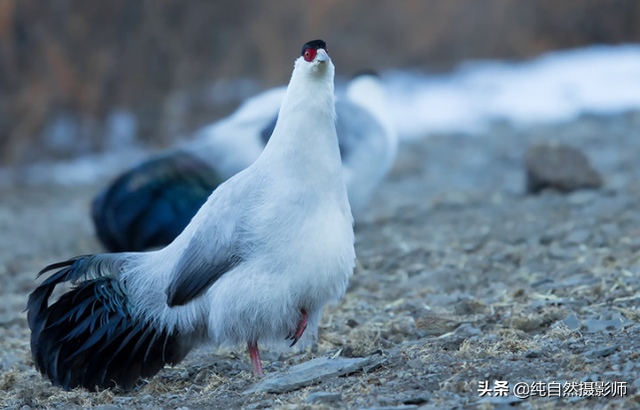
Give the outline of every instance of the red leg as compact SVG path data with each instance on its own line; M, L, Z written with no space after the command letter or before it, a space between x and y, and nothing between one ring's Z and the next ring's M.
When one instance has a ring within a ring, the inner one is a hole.
M301 337L303 334L307 326L307 318L308 318L306 310L302 309L301 310L302 316L300 321L294 334L291 338L293 341L289 347L293 347Z
M257 345L257 342L248 342L248 349L250 354L253 372L253 375L256 377L263 376L264 374L261 363L259 352Z

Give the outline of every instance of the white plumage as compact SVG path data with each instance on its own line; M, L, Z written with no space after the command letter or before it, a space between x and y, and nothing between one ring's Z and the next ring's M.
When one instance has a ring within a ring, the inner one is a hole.
M249 166L257 159L273 131L286 88L282 87L267 91L249 99L232 115L202 129L194 141L149 159L121 175L93 200L92 215L98 237L107 249L114 252L139 251L167 245L181 233L212 192L220 183ZM352 211L356 218L362 214L376 189L392 167L396 157L398 140L388 118L383 87L379 79L372 74L360 74L347 84L346 91L340 94L336 102L337 119L336 126L344 176Z
M143 312L151 312L167 326L178 325L181 330L189 330L200 313L209 311L210 334L216 343L245 343L257 331L247 324L260 315L272 318L260 333L267 334L260 341L285 342L284 335L294 332L300 308L308 308L301 300L307 300L315 309L308 309L310 319L317 316L322 305L341 296L345 289L355 259L351 215L342 175L336 137L332 82L333 70L330 63L317 63L322 69L299 58L280 111L278 124L262 155L253 164L218 187L185 230L172 244L157 252L143 254L137 268L133 266L122 277L132 284L131 289L138 294L136 308ZM205 298L187 306L169 308L162 297L177 267L176 263L188 249L192 258L205 260L212 257L207 253L223 248L230 254L240 254L244 261L223 275L208 291ZM137 271L146 271L149 265L155 266L158 273L157 286L149 286L148 275Z
M191 142L147 160L121 175L93 200L92 213L97 235L108 250L116 252L145 250L167 245L180 234L211 193L220 183L251 165L259 157L274 129L278 112L286 91L285 86L267 91L249 99L232 115L202 129ZM336 101L337 122L336 126L342 163L342 169L353 214L358 218L362 214L376 189L392 167L397 153L398 138L390 124L383 87L379 79L371 74L361 74L351 80Z
M336 105L337 117L337 131L342 157L344 177L353 214L357 217L364 209L378 186L391 169L397 155L398 141L397 134L392 126L386 103L384 88L378 77L373 74L362 74L357 76L348 83L345 92L338 96ZM231 116L205 127L196 134L196 140L184 148L194 155L202 158L206 156L208 162L213 164L222 177L227 178L246 168L256 160L264 147L264 137L270 135L270 124L277 113L285 93L285 86L271 89L251 98L245 103Z
M218 187L183 232L168 246L158 251L143 253L109 254L84 257L49 267L44 271L62 267L31 294L28 308L34 359L40 370L56 384L69 388L81 385L89 388L108 386L114 382L125 386L133 382L110 367L115 363L137 369L137 376L147 377L167 362L179 361L194 344L204 339L219 345L249 344L255 374L262 373L256 344L280 347L290 339L308 341L314 339L323 305L343 296L354 267L355 256L352 217L343 178L335 126L334 89L334 67L321 40L306 44L301 57L297 58L272 137L256 161ZM68 301L73 297L74 304L97 305L112 333L101 338L94 337L83 318ZM80 283L74 294L47 307L47 298L55 286L64 280ZM82 355L73 354L71 346L86 346L86 352L103 352L106 358L101 361L81 361ZM129 332L138 343L128 341L118 350L122 337ZM78 365L86 368L80 376L73 372ZM147 349L138 347L147 339L152 342ZM308 61L307 51L315 56ZM52 320L64 317L68 322Z

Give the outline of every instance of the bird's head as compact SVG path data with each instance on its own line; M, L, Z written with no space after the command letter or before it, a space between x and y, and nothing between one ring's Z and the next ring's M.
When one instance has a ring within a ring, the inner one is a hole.
M334 80L335 68L327 52L326 43L322 40L313 40L304 44L300 57L295 60L294 69L281 108L279 117L274 132L274 136L277 131L283 112L297 112L301 106L315 106L314 110L322 110L329 111L331 116L335 117ZM313 94L314 98L309 98L309 94ZM300 114L290 114L296 116Z
M296 68L306 73L314 75L320 75L333 72L333 65L327 51L326 43L322 40L314 40L306 43L302 48L301 56L296 62Z

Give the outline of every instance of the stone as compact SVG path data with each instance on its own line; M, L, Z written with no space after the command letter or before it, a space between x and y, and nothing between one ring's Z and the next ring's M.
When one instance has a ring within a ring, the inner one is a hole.
M123 410L123 408L119 406L111 404L104 404L106 405L101 405L94 407L93 406L93 410Z
M587 319L583 321L583 325L585 328L585 332L594 333L612 331L618 331L622 329L625 324L623 321L616 319Z
M581 189L592 189L599 188L602 184L602 178L592 167L585 155L576 148L561 144L542 143L530 147L525 156L525 163L527 179L526 192L531 193L538 193L543 190L549 188L566 193Z
M410 368L417 369L422 369L425 367L423 363L419 358L415 358L408 361L407 364Z
M530 359L540 358L542 355L542 351L538 350L530 350L526 352L524 357Z
M470 315L483 313L487 307L485 303L478 299L472 298L467 298L459 301L455 306L455 313L459 315Z
M581 190L582 191L577 191L570 194L567 198L569 204L576 206L583 206L591 203L598 198L598 193L593 191Z
M591 237L591 231L588 229L577 229L569 234L565 239L565 243L569 245L578 245L586 243Z
M562 320L563 324L568 328L573 331L579 330L582 325L578 318L574 315L571 315Z
M293 391L301 388L319 383L330 377L337 376L341 376L365 370L374 368L382 363L385 360L379 356L356 358L337 358L333 359L325 357L317 358L291 367L284 371L273 374L268 376L243 393L245 395L257 393L283 393Z
M572 253L569 249L565 249L555 246L553 246L549 248L548 252L550 257L554 259L563 260L567 260L574 259L575 256L573 252Z
M315 393L310 393L305 402L311 404L336 404L342 402L342 397L341 393L323 392L313 392Z
M597 358L604 357L608 356L612 354L616 351L620 349L620 345L616 344L616 345L609 346L602 348L592 350L585 353L586 356L589 356Z
M415 322L416 327L422 337L431 337L438 336L455 331L462 323L443 316L438 315L426 310L418 310L415 312L411 312Z
M430 398L430 395L426 394L422 394L415 396L413 396L409 398L404 400L403 403L406 405L420 405L424 404L428 402Z
M361 409L364 410L411 410L418 409L418 405L404 405L400 406L388 406L372 407Z
M274 400L266 400L258 402L252 403L246 406L246 410L258 410L275 407L275 403Z

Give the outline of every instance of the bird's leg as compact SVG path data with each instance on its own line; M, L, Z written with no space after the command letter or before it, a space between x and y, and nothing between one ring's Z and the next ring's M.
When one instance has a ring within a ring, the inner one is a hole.
M293 335L289 335L286 339L291 339L293 340L290 346L291 347L293 347L301 337L303 334L307 326L307 313L305 309L301 309L302 316L294 334Z
M248 342L248 348L251 360L254 378L255 377L263 376L264 374L262 367L261 361L257 344L257 342Z

